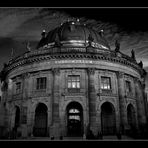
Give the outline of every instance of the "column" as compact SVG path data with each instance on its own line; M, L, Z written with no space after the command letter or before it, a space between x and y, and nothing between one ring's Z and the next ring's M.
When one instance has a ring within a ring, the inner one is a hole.
M60 123L59 110L59 106L60 90L60 84L59 80L60 76L60 70L61 69L55 68L52 70L53 74L53 85L52 100L52 126L50 131L50 135L55 137L55 138L60 136Z
M94 75L95 73L95 69L93 68L88 68L88 96L89 112L89 122L90 130L92 130L92 131L96 136L97 132L96 134L97 131L96 122L96 98L95 83L95 79Z
M124 82L125 84L124 79L124 73L120 72L115 73L117 74L118 88L119 103L120 120L120 125L122 133L124 133L128 125L127 121L127 117L126 104L125 95Z
M138 122L139 126L140 126L144 125L146 121L144 108L143 101L142 89L140 87L141 83L140 85L140 80L139 80L135 78L135 87L137 96L136 94L137 111L138 117Z

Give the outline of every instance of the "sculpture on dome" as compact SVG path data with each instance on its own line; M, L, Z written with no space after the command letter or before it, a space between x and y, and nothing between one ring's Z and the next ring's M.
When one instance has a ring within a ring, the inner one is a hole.
M104 30L102 28L99 33L102 38L104 35Z
M92 46L92 41L93 43L94 39L91 34L89 34L88 39L88 43L89 45L87 46Z
M44 29L41 34L42 36L42 37L40 41L37 46L37 49L45 44L46 40L46 31Z
M115 41L115 45L116 49L115 47L115 52L119 52L120 48L120 44L118 40Z
M60 47L61 45L58 33L56 33L55 41L55 45L56 47Z

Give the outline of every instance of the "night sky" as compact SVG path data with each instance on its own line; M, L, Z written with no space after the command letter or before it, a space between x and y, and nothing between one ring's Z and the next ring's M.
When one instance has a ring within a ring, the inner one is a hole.
M16 56L28 50L26 48L26 44L29 40L31 47L34 51L38 43L41 38L41 33L44 28L47 32L58 26L63 22L69 19L78 18L89 25L96 26L95 29L100 29L101 27L104 31L105 36L109 43L112 51L115 48L114 43L117 38L120 42L120 50L124 53L130 55L132 48L135 52L137 61L143 60L144 67L148 72L148 20L147 22L148 16L148 8L101 8L97 8L0 8L0 70L1 70L4 62L8 62L10 58L12 48L13 48L15 57Z

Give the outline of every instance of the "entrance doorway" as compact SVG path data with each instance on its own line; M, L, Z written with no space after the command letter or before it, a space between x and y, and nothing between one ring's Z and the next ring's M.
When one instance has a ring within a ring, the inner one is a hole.
M45 104L41 103L39 103L35 111L35 122L33 131L33 135L37 137L43 137L47 136L47 108Z
M75 102L71 102L67 107L67 135L73 137L82 136L83 134L83 110L81 105L79 104L81 103Z
M20 109L17 105L15 108L16 109L15 116L15 122L14 129L17 131L18 126L19 128L20 122Z
M103 135L114 135L116 132L116 126L115 115L115 111L114 107L111 103L107 102L105 102L101 107L101 123L102 131Z
M133 132L136 130L136 117L134 108L132 104L129 104L127 107L127 116L129 128L130 131Z

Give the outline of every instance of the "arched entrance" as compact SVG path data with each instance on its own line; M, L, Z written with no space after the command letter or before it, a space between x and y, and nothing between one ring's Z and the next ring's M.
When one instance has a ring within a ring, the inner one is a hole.
M81 104L77 102L71 102L67 107L66 109L67 113L67 135L70 136L74 137L75 136L82 136L83 134L83 110Z
M37 137L42 137L47 136L47 108L45 104L41 103L40 102L36 108L35 113L35 120L33 132L33 135Z
M127 107L127 117L129 129L130 131L134 132L134 131L136 127L136 117L134 108L132 104L129 104Z
M15 121L14 128L16 131L19 126L20 124L20 108L17 106L15 106Z
M102 131L103 135L112 135L116 133L116 126L115 111L114 106L110 103L108 102L106 102L102 104L101 109L101 123Z

